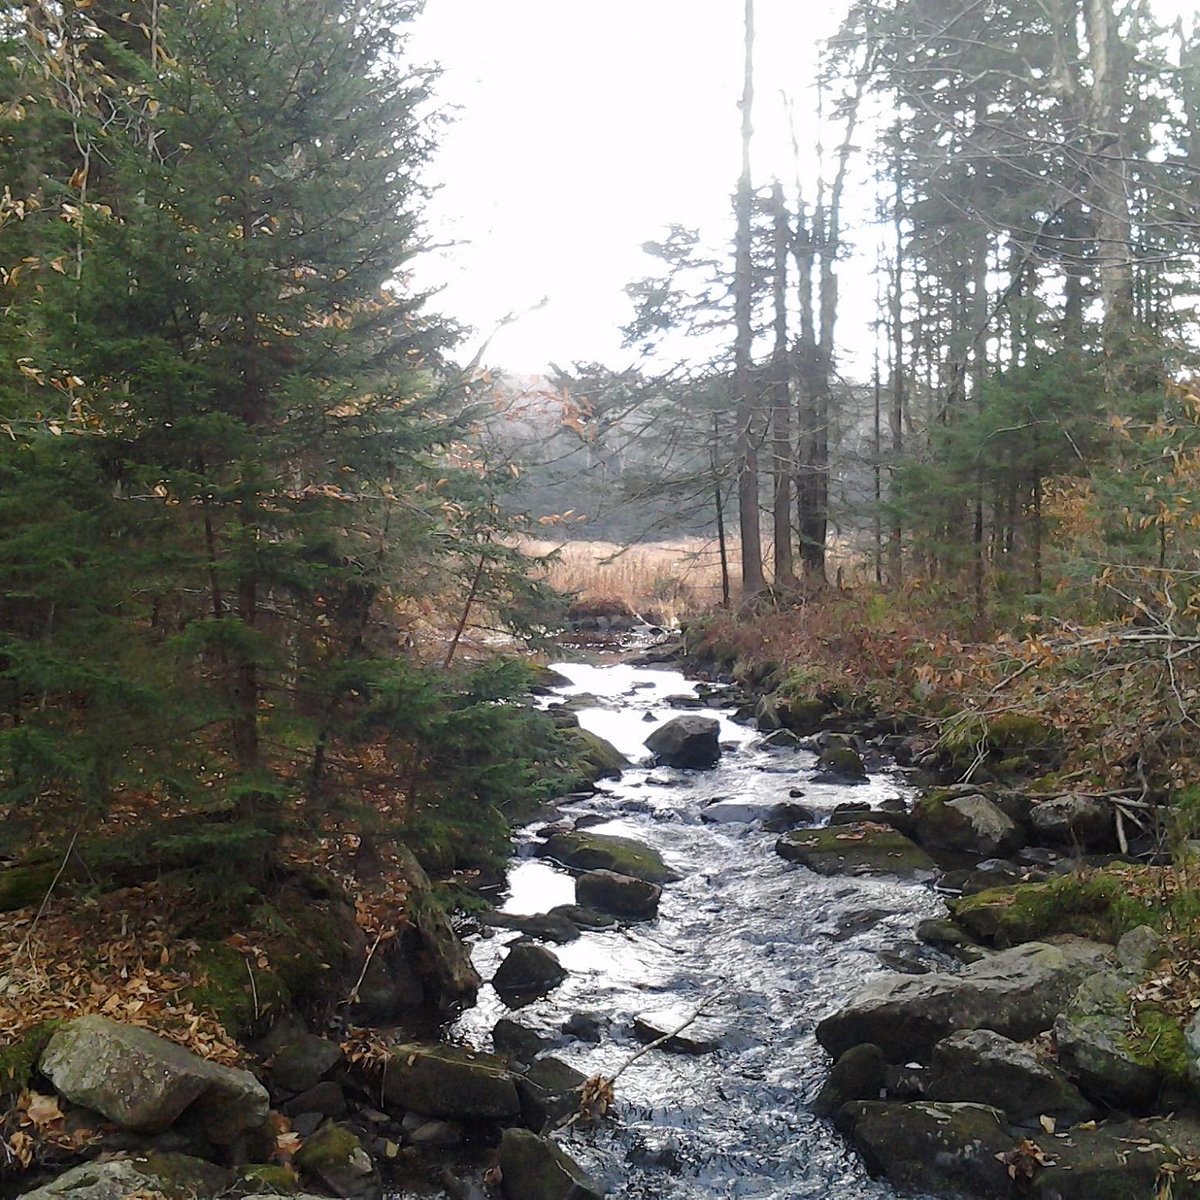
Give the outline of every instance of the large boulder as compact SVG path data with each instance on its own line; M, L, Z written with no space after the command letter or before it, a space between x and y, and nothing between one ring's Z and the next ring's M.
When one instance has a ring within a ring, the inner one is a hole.
M659 884L678 880L680 876L666 865L657 851L634 839L619 836L596 834L589 831L556 832L545 843L542 854L558 861L566 866L586 871L605 870Z
M552 1141L524 1129L513 1127L503 1132L500 1149L500 1164L504 1200L601 1200L606 1191L592 1179Z
M493 977L493 987L502 998L531 998L543 995L559 985L569 974L554 954L543 946L525 942L517 942L510 950Z
M954 797L935 792L920 799L913 807L917 839L924 844L979 855L986 858L1008 855L1024 844L1025 838L1019 826L986 796L976 793Z
M608 741L596 734L578 727L574 727L563 731L574 742L577 758L577 784L592 785L602 779L619 778L625 768L630 766L629 760Z
M501 1058L451 1045L411 1043L394 1047L383 1079L383 1093L386 1099L409 1111L450 1119L488 1118L495 1119L516 1118L520 1112L520 1103L514 1078Z
M582 1089L588 1077L555 1057L547 1056L536 1060L523 1075L519 1075L516 1081L522 1108L522 1120L527 1127L537 1133L543 1132L549 1125L558 1123L579 1111Z
M576 895L580 904L617 916L636 920L653 918L657 913L662 889L656 884L607 870L596 870L584 873L576 879Z
M816 1029L817 1040L834 1057L863 1042L879 1044L890 1061L907 1061L927 1055L937 1043L957 1030L987 1028L1019 1041L1049 1029L1085 977L1102 964L1109 947L1072 938L1059 945L1031 943L1001 951L954 974L936 972L921 976L889 974L873 981L844 1008L821 1021Z
M997 1198L1010 1195L1007 1167L996 1157L1010 1150L1014 1141L1001 1112L985 1105L962 1103L855 1101L844 1105L837 1122L848 1135L872 1174L885 1176L893 1186L904 1191Z
M206 1161L175 1153L155 1153L144 1156L88 1163L72 1168L49 1183L22 1194L22 1200L125 1200L133 1196L154 1196L169 1200L187 1200L224 1195L230 1186L229 1172Z
M1072 1125L1095 1116L1095 1110L1060 1070L1040 1060L1030 1047L987 1029L959 1031L940 1041L933 1049L932 1062L933 1072L928 1089L928 1098L937 1101L970 1101L986 1104L1003 1111L1011 1122L1037 1124L1039 1116L1048 1116L1063 1125Z
M821 875L862 874L932 875L937 866L926 852L909 839L889 826L874 822L863 822L857 824L833 825L818 829L800 829L786 834L776 842L775 850L783 859L800 864Z
M217 1144L230 1144L242 1134L261 1127L269 1111L269 1095L260 1082L249 1072L210 1062L147 1030L94 1015L73 1020L53 1034L40 1058L39 1068L64 1098L98 1112L125 1130L155 1134L171 1127L185 1112L197 1118L207 1139Z
M868 1043L853 1047L840 1056L834 1064L827 1079L811 1106L817 1116L834 1116L847 1102L858 1100L879 1100L885 1089L887 1063L880 1047Z
M1114 815L1111 805L1089 796L1078 794L1067 794L1038 803L1030 811L1030 822L1034 830L1046 840L1084 848L1100 850L1112 848L1116 843Z
M343 1053L337 1043L306 1033L284 1045L272 1055L270 1070L271 1081L274 1086L295 1093L303 1092L315 1086L343 1061Z
M817 762L817 774L831 780L854 784L866 781L868 774L862 758L857 749L845 742L835 742L825 746L820 753Z
M720 758L719 733L719 722L713 718L694 715L684 715L671 719L654 731L644 743L660 763L682 769L702 769L714 766Z
M1161 1072L1135 1049L1131 1036L1129 991L1141 979L1139 973L1103 969L1084 979L1053 1025L1060 1065L1085 1094L1107 1105L1137 1112L1145 1112L1155 1100L1164 1082Z

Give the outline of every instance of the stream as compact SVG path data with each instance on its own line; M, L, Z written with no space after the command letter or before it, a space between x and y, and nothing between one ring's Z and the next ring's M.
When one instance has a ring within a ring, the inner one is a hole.
M682 771L646 765L645 736L679 712L664 703L668 696L695 694L695 684L677 672L657 668L559 663L553 668L573 681L551 701L586 692L598 703L579 711L580 724L610 741L637 765L591 797L562 805L563 818L585 818L590 831L628 836L653 846L684 879L664 887L658 919L610 930L584 931L579 940L552 948L571 975L548 995L512 1012L486 984L475 1007L458 1019L453 1034L489 1049L491 1028L502 1015L562 1040L550 1053L588 1075L611 1075L641 1047L631 1029L636 1014L666 1014L666 1028L674 1028L704 1004L703 1027L720 1036L716 1049L698 1056L649 1050L617 1080L617 1120L565 1138L564 1148L618 1197L672 1200L731 1197L771 1200L884 1198L896 1194L887 1184L872 1180L830 1125L807 1111L828 1069L813 1035L815 1023L887 967L879 959L901 951L915 966L944 967L946 961L912 937L918 919L943 913L940 898L920 883L877 877L824 877L780 859L773 850L777 836L748 823L705 823L700 812L715 799L770 807L801 788L802 803L822 813L845 801L879 801L912 794L901 773L889 767L857 785L813 781L816 756L807 750L763 748L761 733L730 721L728 711L692 710L721 719L722 760L712 771ZM519 833L503 909L536 914L575 899L571 873L533 856L534 827ZM517 933L498 929L473 941L473 957L483 979L490 979ZM596 1046L561 1035L562 1022L575 1013L594 1014L604 1027Z

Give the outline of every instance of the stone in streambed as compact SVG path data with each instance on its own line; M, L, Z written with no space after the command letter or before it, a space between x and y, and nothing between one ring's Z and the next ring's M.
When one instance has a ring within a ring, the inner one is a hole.
M761 827L766 832L784 833L800 827L813 824L816 819L816 812L809 807L789 801L775 803L767 811ZM804 794L794 788L795 794Z
M866 781L867 773L862 757L852 746L845 744L830 744L821 751L817 763L818 775L845 783L860 783Z
M555 1124L579 1110L582 1088L588 1077L555 1057L543 1057L533 1063L525 1073L517 1078L517 1086L522 1108L522 1120L529 1129L539 1133L551 1124Z
M569 727L564 731L574 743L578 759L578 782L593 785L603 779L617 779L631 763L607 740L589 731L576 727Z
M832 1067L828 1078L810 1107L817 1116L830 1116L839 1112L843 1105L853 1100L879 1100L885 1086L886 1061L881 1049L875 1045L867 1043L851 1048L839 1057Z
M606 1190L592 1179L552 1141L524 1129L513 1127L505 1130L502 1136L499 1159L504 1200L602 1200Z
M676 881L681 877L666 865L657 851L634 839L621 836L598 834L587 831L575 831L568 833L554 833L540 850L542 855L556 860L566 866L586 871L595 870L606 870L658 884Z
M546 915L555 918L560 917L570 922L579 929L598 929L609 928L616 924L615 918L607 913L578 904L564 904L553 907Z
M960 1029L988 1028L1019 1041L1050 1028L1086 976L1101 966L1110 947L1074 938L1059 944L1030 943L994 954L956 974L936 972L917 977L890 975L872 981L842 1009L821 1021L816 1028L817 1041L834 1056L864 1041L878 1044L891 1061L906 1061L926 1055L943 1038Z
M480 924L491 927L517 930L529 937L562 944L578 939L580 932L578 927L562 913L550 913L530 915L493 911L485 911L478 916Z
M524 1064L531 1063L543 1050L559 1044L557 1039L544 1035L507 1017L498 1020L492 1030L493 1045L497 1054Z
M702 769L714 766L720 758L719 733L720 723L714 718L691 715L686 715L671 719L652 733L644 742L660 763L683 769Z
M658 885L608 870L597 870L584 873L576 879L576 893L578 901L586 906L626 918L637 920L653 918L657 913L662 890Z
M307 1033L285 1045L273 1055L270 1068L270 1077L273 1085L294 1093L303 1092L314 1087L342 1062L344 1057L339 1046L331 1041Z
M932 1060L933 1073L928 1088L928 1098L937 1101L970 1101L986 1104L1002 1110L1013 1123L1036 1124L1040 1116L1047 1116L1066 1127L1096 1116L1096 1110L1058 1068L1040 1060L1029 1046L1011 1040L991 1030L959 1030L934 1046Z
M897 1188L905 1191L998 1198L1010 1195L1010 1179L1005 1165L996 1157L1012 1149L1014 1141L1001 1112L986 1105L963 1103L852 1101L839 1112L838 1125L850 1137L871 1174L884 1176Z
M261 1083L249 1072L209 1062L145 1029L94 1015L73 1020L54 1034L42 1054L38 1067L64 1098L100 1113L125 1130L152 1133L168 1129L185 1112L198 1117L207 1139L219 1145L233 1143L241 1134L261 1127L267 1116L270 1098Z
M493 977L492 985L502 998L530 998L544 995L563 981L568 973L553 953L541 946L520 941L513 945Z
M633 1028L635 1036L644 1043L651 1043L666 1038L657 1048L667 1052L692 1055L707 1053L717 1048L727 1030L714 1022L699 1018L680 1031L679 1027L687 1018L687 1014L675 1011L665 1011L637 1015L634 1019Z
M305 1140L295 1156L295 1164L305 1176L321 1181L334 1195L351 1200L369 1197L378 1197L381 1193L380 1181L371 1158L357 1135L345 1126L330 1121Z
M776 842L775 851L786 860L798 863L822 875L896 874L900 875L931 874L937 869L933 860L917 845L890 827L872 822L798 830L787 833Z
M386 1099L408 1111L449 1119L501 1119L517 1117L521 1109L513 1075L501 1058L450 1045L411 1043L394 1047L383 1078L383 1093Z
M225 1194L229 1186L229 1172L206 1161L175 1153L154 1153L144 1156L83 1164L67 1171L49 1183L22 1194L22 1200L125 1200L129 1196L150 1195L170 1200L194 1200L198 1197L211 1197Z

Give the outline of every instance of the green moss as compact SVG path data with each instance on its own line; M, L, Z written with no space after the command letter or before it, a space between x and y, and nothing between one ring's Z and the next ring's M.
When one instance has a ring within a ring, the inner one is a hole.
M666 866L658 852L634 839L586 832L556 833L546 841L544 853L568 866L584 870L603 869L655 883L672 882L680 877Z
M975 763L981 749L991 761L992 768L996 775L1025 773L1032 769L1035 763L1056 756L1061 748L1061 736L1057 729L1035 716L1019 713L1007 713L991 716L964 710L952 714L944 721L941 732L940 751L943 758L954 767L963 769ZM1007 761L1007 772L1001 768Z
M1126 931L1144 923L1161 929L1165 914L1130 895L1125 875L1098 872L1088 875L1065 876L1042 883L1026 884L990 889L952 902L950 906L956 921L976 937L989 944L1003 948L1057 934L1073 934L1113 943Z
M0 1097L18 1093L29 1086L35 1066L51 1036L62 1023L59 1019L40 1023L27 1031L13 1043L0 1047Z
M867 824L863 825L839 825L791 831L778 840L775 849L780 856L824 875L847 874L893 874L932 873L936 866L926 852L902 834L888 827Z
M11 911L40 904L54 881L58 870L54 865L41 866L10 867L0 872L0 912Z
M273 1164L250 1164L241 1168L238 1174L247 1191L256 1194L267 1193L279 1195L287 1195L297 1191L297 1179L294 1172L290 1168Z
M1132 1029L1126 1040L1137 1061L1158 1071L1170 1085L1187 1086L1190 1056L1183 1028L1178 1018L1154 1005L1140 1005L1133 1014Z
M363 1149L359 1140L348 1128L329 1122L306 1140L295 1156L295 1162L300 1169L309 1173L319 1173L323 1170L339 1168L347 1165L356 1152Z
M189 962L189 972L195 982L182 990L181 996L198 1007L210 1010L232 1036L241 1040L261 1035L290 1005L291 997L287 987L273 971L260 968L232 947L221 942L199 943Z

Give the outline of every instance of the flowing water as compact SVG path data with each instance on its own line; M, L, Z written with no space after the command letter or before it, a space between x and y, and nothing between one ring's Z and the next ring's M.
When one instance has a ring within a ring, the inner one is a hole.
M815 756L808 751L761 748L761 735L728 719L728 713L704 709L703 714L720 718L724 753L717 769L691 772L639 765L592 797L563 806L564 817L604 818L590 830L633 837L656 848L683 879L665 887L657 920L583 935L578 941L553 948L571 976L550 994L512 1013L486 984L477 1005L460 1019L453 1032L486 1049L495 1020L507 1014L542 1033L556 1035L572 1013L593 1013L606 1025L598 1046L566 1038L552 1053L585 1073L611 1075L640 1048L630 1026L638 1013L664 1014L672 1029L703 1004L705 1024L721 1034L717 1049L697 1056L650 1050L617 1080L618 1121L568 1137L566 1149L619 1197L676 1200L721 1196L770 1200L884 1198L895 1194L886 1184L872 1180L830 1126L807 1111L828 1067L813 1035L815 1023L884 968L877 955L903 947L932 966L945 965L911 936L918 919L942 912L940 900L922 884L884 878L821 877L775 855L775 836L751 824L705 824L700 812L714 798L767 806L802 788L802 803L823 812L840 803L908 795L903 776L887 769L858 786L814 782ZM580 724L611 741L634 762L646 762L643 739L676 711L663 705L667 696L695 693L695 686L676 671L569 663L555 666L574 683L562 693L590 693L599 704L579 711ZM571 874L531 855L533 834L520 835L504 908L515 913L536 913L575 899ZM517 933L498 931L477 940L472 951L482 977L489 980Z

